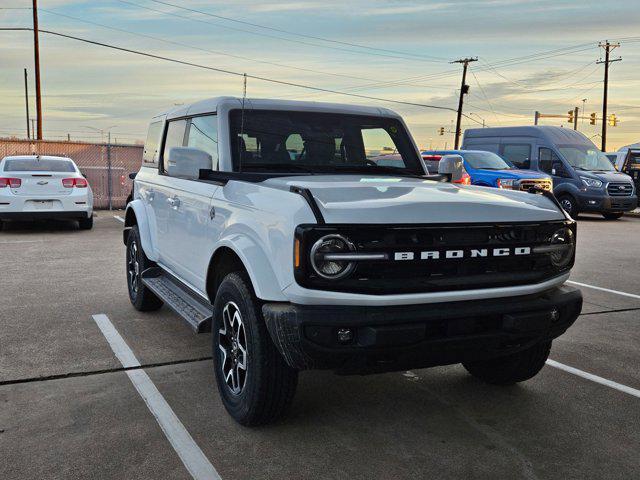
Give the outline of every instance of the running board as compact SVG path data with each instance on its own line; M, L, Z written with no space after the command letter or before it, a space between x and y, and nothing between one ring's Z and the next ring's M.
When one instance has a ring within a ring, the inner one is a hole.
M182 317L195 333L211 332L211 323L213 311L212 305L206 301L190 291L190 289L159 267L153 267L146 270L142 273L142 281L144 285L156 295L169 307Z

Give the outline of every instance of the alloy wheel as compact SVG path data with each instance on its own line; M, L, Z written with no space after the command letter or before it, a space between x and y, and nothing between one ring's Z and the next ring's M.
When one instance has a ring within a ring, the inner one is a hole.
M246 382L248 361L247 342L245 328L239 308L234 302L230 301L223 307L222 318L222 325L218 332L219 338L218 346L221 353L221 358L220 365L225 383L232 394L238 395L243 391Z
M139 277L140 273L140 269L138 257L138 252L137 243L135 240L131 242L128 255L127 269L131 291L136 295L138 291Z

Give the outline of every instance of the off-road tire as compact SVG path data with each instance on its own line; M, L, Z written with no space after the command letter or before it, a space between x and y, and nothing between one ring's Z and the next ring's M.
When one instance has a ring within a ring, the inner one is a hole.
M256 426L274 422L284 417L290 408L297 385L298 371L288 366L271 339L262 315L261 303L255 295L250 280L245 272L235 272L227 275L221 283L216 295L213 312L212 337L213 363L217 385L223 404L230 415L240 424L246 426ZM237 344L244 342L245 357L240 353L240 361L244 360L245 367L242 388L234 393L233 386L228 385L224 369L229 370L230 361L228 333L222 334L222 329L226 332L242 330L243 335L239 335ZM235 329L231 329L222 316L226 306L239 312L240 320L235 320Z
M577 201L570 195L565 194L558 197L558 201L562 207L571 217L576 218L579 213Z
M89 217L78 220L79 228L82 230L91 230L93 227L93 216Z
M510 385L527 380L535 376L544 366L550 352L551 345L552 341L544 341L526 349L509 355L481 361L465 363L462 364L471 375L488 383L496 385Z
M610 212L606 212L608 213L602 213L602 215L605 219L610 220L615 220L619 219L623 216L623 212L614 212L616 213Z
M127 238L126 255L126 265L127 283L130 301L135 308L140 311L151 311L159 309L164 303L142 283L142 272L148 268L155 266L155 263L149 260L146 256L142 248L138 227L135 224L130 230ZM136 269L131 263L134 257L137 259L138 265ZM135 272L135 278L132 278L132 267Z

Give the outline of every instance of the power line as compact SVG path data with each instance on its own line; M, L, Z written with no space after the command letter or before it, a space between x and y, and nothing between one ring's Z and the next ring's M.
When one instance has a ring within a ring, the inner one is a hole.
M260 63L286 68L298 70L313 73L362 80L370 80L367 78L354 76L332 72L321 71L307 68L293 66L270 61L260 60L235 54L231 54L226 52L218 51L174 41L163 38L119 28L65 14L50 10L40 8L39 10L47 13L100 27L111 30L125 33L166 43L209 53Z
M280 36L233 27L200 19L150 7L136 3L124 0L116 0L122 3L134 6L143 9L188 20L207 24L230 30L242 32L252 35L276 39L296 44L311 46L318 48L337 50L360 55L364 54L369 55L407 60L429 62L434 62L441 63L441 60L430 59L422 57L415 57L403 56L386 53L377 53L373 51L356 50L328 45L324 45L316 43L288 38ZM214 16L215 15L197 11L203 15ZM179 9L192 10L185 7L175 6Z
M490 101L480 83L472 67L471 72L473 77L481 92L490 108L490 109L493 114L495 118L497 123L499 124L499 121L497 116Z
M345 96L398 104L443 110L456 112L457 110L450 107L441 106L376 97L352 93L319 87L254 75L208 66L164 56L117 46L91 40L75 36L49 30L38 30L42 33L74 40L115 50L179 64L208 70L230 75L250 78L261 81L288 86ZM0 31L32 31L32 28L24 27L1 27ZM481 123L474 118L466 116L464 117L477 123Z
M406 52L376 47L372 47L365 45L337 40L324 37L316 36L272 27L219 15L204 11L186 7L159 0L150 0L152 2L181 9L224 20L277 32L326 42L365 49L374 51L378 51L422 58L427 58L440 61L444 63L448 60L442 57L438 57L430 55L422 55Z

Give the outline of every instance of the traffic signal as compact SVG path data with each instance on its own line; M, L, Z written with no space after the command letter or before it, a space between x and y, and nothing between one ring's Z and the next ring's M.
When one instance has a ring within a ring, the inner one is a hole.
M574 110L570 110L569 112L568 110L568 123L574 123Z
M595 113L591 113L590 116L590 123L591 125L595 125L596 123L596 118L597 114Z
M610 116L609 114L609 125L614 127L617 126L618 121L616 116L615 114L611 114Z
M444 131L445 131L444 127L440 127L439 130L439 135L442 136L444 135Z

